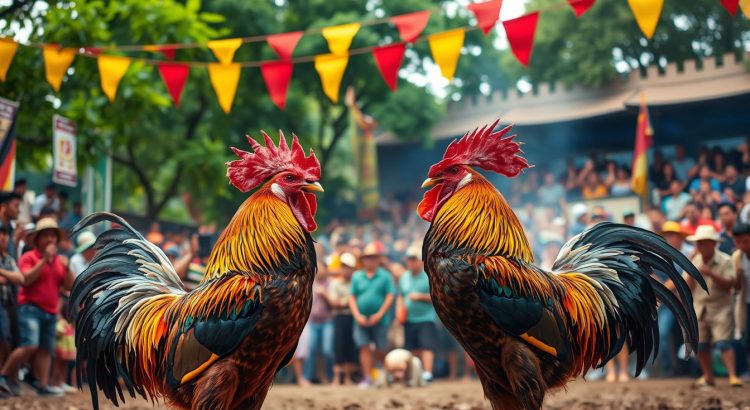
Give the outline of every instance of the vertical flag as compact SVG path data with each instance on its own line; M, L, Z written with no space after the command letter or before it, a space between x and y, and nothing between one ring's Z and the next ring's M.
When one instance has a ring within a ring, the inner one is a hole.
M77 184L76 145L76 129L75 124L72 120L58 115L54 115L53 120L53 182L63 185L75 187Z
M460 28L439 33L433 34L428 37L429 46L435 63L440 67L442 75L451 81L455 73L461 49L464 43L465 29Z
M641 104L638 116L636 131L636 135L632 171L632 178L631 182L632 190L646 201L648 196L648 149L652 146L653 132L650 122L645 98L645 94L641 93Z
M15 174L15 159L16 141L14 132L16 115L18 108L18 103L0 98L0 190L5 191L10 191L14 188Z
M67 70L72 63L76 55L76 50L72 48L60 48L58 45L43 45L43 55L46 79L56 92L58 92L60 88L62 80Z
M12 61L18 46L18 44L11 39L5 38L0 38L0 81L5 81L7 72Z
M379 183L377 163L377 145L373 134L377 124L375 120L361 111L357 104L353 88L351 87L347 90L346 103L349 107L350 119L350 132L352 140L354 163L356 168L358 189L358 214L363 217L373 217L377 211L379 200Z
M665 0L628 0L631 9L638 25L646 38L651 39L654 33L660 17L664 1Z
M100 74L100 80L102 89L107 96L110 102L114 101L120 81L126 72L131 63L130 58L116 56L100 55L97 59L98 66Z

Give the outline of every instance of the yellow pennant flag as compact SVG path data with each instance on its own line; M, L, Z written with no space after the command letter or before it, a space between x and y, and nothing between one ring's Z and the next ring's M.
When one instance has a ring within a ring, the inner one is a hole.
M240 77L241 67L239 64L229 64L213 63L208 65L208 69L211 83L217 96L220 106L225 113L230 113Z
M663 6L664 0L628 0L628 2L638 25L646 38L651 39L655 31Z
M100 55L97 60L100 76L101 87L105 94L112 103L115 99L119 83L129 67L131 63L131 59L125 57L104 55Z
M440 67L442 75L451 81L456 71L457 64L464 41L465 33L465 29L461 28L430 35L428 40L434 62Z
M5 81L7 72L12 61L18 46L18 44L12 40L7 38L0 38L0 81Z
M236 51L242 44L242 38L235 38L233 39L213 40L208 42L207 45L212 51L221 64L228 64L232 63Z
M326 94L333 103L337 103L339 98L339 92L342 78L348 63L348 54L340 55L328 54L315 56L315 68L319 75L324 93Z
M56 92L58 92L60 88L62 80L68 68L72 63L76 55L76 50L71 48L61 48L55 45L44 45L43 52L46 79Z
M750 0L740 0L739 4L741 9L743 13L746 17L748 19L750 19Z
M360 23L350 23L348 24L322 28L321 33L326 40L332 54L339 55L343 55L347 53L354 37L360 29Z

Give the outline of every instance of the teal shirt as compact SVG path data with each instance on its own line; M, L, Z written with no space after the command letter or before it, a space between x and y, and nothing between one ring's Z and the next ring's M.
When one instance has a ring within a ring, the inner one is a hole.
M357 306L362 315L367 317L379 312L388 294L395 294L395 286L391 274L383 268L378 268L372 277L368 277L364 270L359 270L354 273L351 280L351 295L356 298Z
M434 308L431 302L419 301L414 301L409 298L410 293L429 294L429 280L426 273L423 269L415 276L411 271L407 271L402 274L399 282L400 292L404 300L407 311L407 322L411 323L436 322L437 318Z

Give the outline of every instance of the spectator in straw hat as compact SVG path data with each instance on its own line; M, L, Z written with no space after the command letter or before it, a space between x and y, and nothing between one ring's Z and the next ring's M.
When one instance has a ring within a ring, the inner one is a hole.
M395 294L395 288L392 276L388 271L381 267L385 249L382 243L375 241L370 243L365 247L361 258L363 269L357 271L353 274L351 286L351 296L349 305L356 323L354 327L354 340L360 351L360 360L364 378L360 384L360 388L369 388L372 384L370 378L374 364L383 360L387 347L388 319L387 314L394 300ZM374 344L374 350L370 347Z
M88 266L96 254L96 249L93 247L97 239L95 234L89 231L85 231L80 233L76 239L76 246L75 253L70 260L70 268L74 275L77 276L81 274Z
M403 347L421 359L424 369L423 379L428 382L432 380L433 374L434 353L437 347L437 330L436 326L437 316L432 303L429 291L429 280L423 266L421 246L414 244L407 249L406 256L407 271L400 277L399 288L398 306L397 311L406 313L400 319L404 324L405 342Z
M38 221L32 240L35 244L35 249L21 256L18 266L26 281L18 294L18 317L21 339L18 347L13 351L0 372L0 388L7 393L11 393L7 378L16 378L19 366L35 355L34 366L34 373L38 380L38 395L57 395L48 387L49 371L51 364L51 353L55 350L58 303L61 289L70 290L75 277L68 268L68 260L63 256L58 254L57 246L64 234L54 219L45 218Z
M718 348L721 352L721 358L728 372L730 385L739 387L743 382L736 376L735 367L735 356L732 344L734 329L734 307L732 290L737 286L737 276L730 256L718 250L717 245L720 239L719 234L712 225L701 225L696 228L695 234L686 238L695 243L697 252L692 261L702 274L707 284L708 293L697 287L695 281L686 274L684 276L693 290L694 307L699 321L699 342L697 355L703 376L697 380L697 384L703 386L711 386L715 384L712 368L711 355L712 347Z

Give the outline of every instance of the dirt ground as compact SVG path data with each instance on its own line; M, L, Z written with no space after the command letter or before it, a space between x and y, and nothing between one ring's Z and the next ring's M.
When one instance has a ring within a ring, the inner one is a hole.
M743 388L731 388L722 380L716 389L705 390L693 388L690 380L650 380L619 384L610 384L603 382L577 382L570 384L567 390L548 396L544 408L550 410L584 409L671 410L683 409L718 410L727 410L731 409L750 410L750 385ZM355 387L322 387L300 388L295 386L281 385L273 387L263 409L276 410L320 409L325 410L395 409L404 410L414 409L463 410L475 410L490 409L489 404L484 400L480 385L476 382L437 382L425 388L413 389L400 388L360 390ZM75 410L92 408L88 392L71 395L64 398L39 398L29 391L24 391L24 397L0 401L0 410ZM118 408L130 410L141 410L159 408L141 400L131 400ZM114 406L108 404L101 407L107 410L115 410Z

